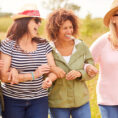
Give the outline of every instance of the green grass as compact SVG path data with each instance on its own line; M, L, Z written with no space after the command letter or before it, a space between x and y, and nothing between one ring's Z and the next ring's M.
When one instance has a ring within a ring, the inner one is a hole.
M6 33L4 32L0 32L0 40L6 39L5 38Z
M96 77L93 79L87 82L87 83L89 90L90 96L90 100L91 112L92 118L100 118L100 114L99 110L96 99L97 99L96 96L96 89L97 77L99 76Z
M12 23L12 19L9 17L0 17L0 32L6 32L8 28Z

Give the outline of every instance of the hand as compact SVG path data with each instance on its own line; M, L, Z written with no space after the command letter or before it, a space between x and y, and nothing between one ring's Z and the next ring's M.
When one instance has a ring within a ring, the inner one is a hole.
M47 88L51 87L52 83L52 82L48 76L43 82L42 87L43 89L47 89Z
M87 65L86 70L87 74L91 77L97 76L96 75L98 72L97 68L92 65Z
M19 82L18 76L18 72L15 68L11 68L10 71L9 75L8 80L12 82L9 82L13 85L14 84L18 84Z
M0 60L0 71L2 69L4 65L4 61L2 60Z
M51 71L57 75L57 78L64 78L66 74L64 71L64 70L59 67L55 66L51 66Z
M75 70L70 71L66 76L66 79L69 80L73 80L77 78L77 77L81 77L82 76L80 72Z
M40 66L35 70L34 74L36 78L37 78L43 75L44 74L48 74L50 71L50 67L46 64L44 64Z

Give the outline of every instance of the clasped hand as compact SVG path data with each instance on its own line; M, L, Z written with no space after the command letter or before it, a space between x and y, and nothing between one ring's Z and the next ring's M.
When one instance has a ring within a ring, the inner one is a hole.
M94 66L90 64L88 66L87 64L86 70L87 74L91 77L97 76L96 75L98 72L97 68Z
M19 74L17 69L13 68L11 68L9 74L8 80L9 80L11 84L18 84L20 82L19 78ZM34 77L37 78L43 75L44 74L46 74L50 72L50 67L46 64L44 64L40 66L34 71ZM24 76L23 80L24 78L24 83L26 81L25 78L27 77L27 73L26 75L24 74L23 78ZM29 80L31 80L30 78ZM30 73L29 72L29 74L30 74Z
M79 71L73 70L71 71L67 74L65 73L63 69L60 68L55 66L53 69L53 73L54 73L58 76L56 77L60 79L65 77L67 80L73 80L77 78L77 77L81 77L81 73ZM43 81L42 88L46 89L50 87L51 87L52 83L51 79L48 77Z
M44 64L40 66L39 66L35 71L34 73L36 78L37 78L43 75L44 74L48 74L50 71L50 66L48 64Z
M66 77L67 80L73 80L77 78L77 77L81 77L81 73L79 71L73 70L66 74L63 69L59 68L61 67L54 66L53 68L52 66L52 70L51 68L52 72L54 72L57 76L57 78L62 78Z

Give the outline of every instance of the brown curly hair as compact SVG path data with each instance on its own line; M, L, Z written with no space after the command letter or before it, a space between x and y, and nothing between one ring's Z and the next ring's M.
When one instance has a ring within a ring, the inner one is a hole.
M49 40L52 40L53 41L57 39L59 30L61 26L66 20L70 20L72 22L73 28L73 36L77 37L78 33L78 28L79 28L78 26L79 20L77 16L70 10L60 9L53 11L49 16L47 20L46 30Z

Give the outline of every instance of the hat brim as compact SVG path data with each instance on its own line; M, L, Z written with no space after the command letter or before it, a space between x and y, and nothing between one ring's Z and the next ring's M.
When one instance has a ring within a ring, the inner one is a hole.
M108 12L106 14L104 17L104 23L108 28L110 21L110 19L114 13L118 10L118 7L116 7L112 9Z
M34 16L22 15L14 15L10 17L14 20L17 20L18 19L31 17L33 18L38 17L36 18L42 19L42 18L38 16Z

